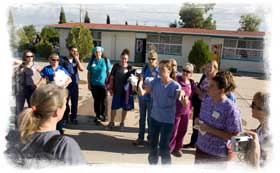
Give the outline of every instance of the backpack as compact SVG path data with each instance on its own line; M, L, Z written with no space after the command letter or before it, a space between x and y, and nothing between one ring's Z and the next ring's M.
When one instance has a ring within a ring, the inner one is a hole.
M5 152L8 156L17 166L22 167L28 168L36 166L39 167L43 167L48 165L56 163L63 163L62 160L55 157L55 153L54 149L59 143L63 137L63 135L53 135L42 148L37 147L32 147L32 144L28 144L21 148L17 146L12 147ZM39 148L39 151L34 151L37 150L33 148Z

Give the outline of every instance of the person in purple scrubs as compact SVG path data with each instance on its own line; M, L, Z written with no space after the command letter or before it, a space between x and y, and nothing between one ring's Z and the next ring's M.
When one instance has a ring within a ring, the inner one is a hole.
M197 122L199 131L197 140L196 145L195 162L196 164L203 163L218 163L225 162L231 159L232 155L231 149L228 145L231 137L236 135L242 131L241 124L240 112L236 104L226 96L229 88L229 82L226 77L221 75L216 75L218 76L213 77L209 84L208 92L208 96L204 99L201 106L201 110L199 116L199 122Z

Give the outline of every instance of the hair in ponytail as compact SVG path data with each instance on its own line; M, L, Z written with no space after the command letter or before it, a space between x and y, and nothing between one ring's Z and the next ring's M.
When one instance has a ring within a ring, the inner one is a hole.
M53 84L45 84L47 85L42 85L36 89L33 93L31 97L31 108L29 108L23 111L19 116L19 128L21 140L24 143L28 141L31 137L31 135L39 129L42 123L46 122L50 117L54 115L55 111L59 108L63 107L65 103L67 95L68 95L68 91L64 88L59 87Z

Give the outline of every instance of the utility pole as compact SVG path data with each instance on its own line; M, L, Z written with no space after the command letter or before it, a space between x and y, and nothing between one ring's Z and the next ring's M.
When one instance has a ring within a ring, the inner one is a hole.
M80 6L80 16L79 14L80 18L80 24L82 20L81 11L81 3Z

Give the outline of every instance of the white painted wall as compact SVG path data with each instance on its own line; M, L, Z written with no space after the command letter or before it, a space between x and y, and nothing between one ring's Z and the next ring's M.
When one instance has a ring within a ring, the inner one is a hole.
M224 70L227 70L232 67L237 68L238 71L253 72L261 73L265 73L264 70L264 63L262 62L243 61L236 60L232 60L222 59L221 63L220 64L220 68Z
M123 50L123 49L128 48L130 51L130 57L129 61L132 62L134 62L135 50L135 33L129 32L102 32L102 39L101 43L104 48L106 53L111 60L120 60L120 56Z

